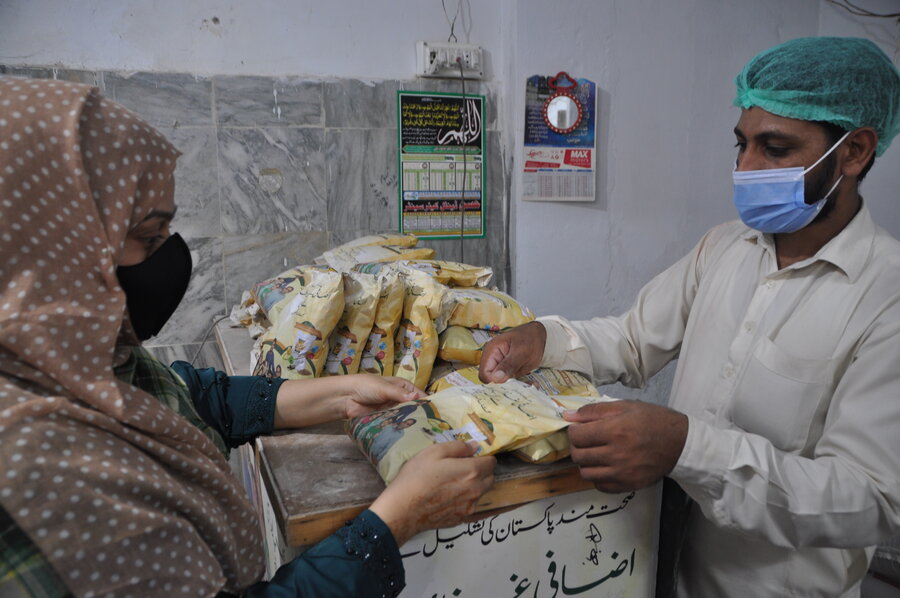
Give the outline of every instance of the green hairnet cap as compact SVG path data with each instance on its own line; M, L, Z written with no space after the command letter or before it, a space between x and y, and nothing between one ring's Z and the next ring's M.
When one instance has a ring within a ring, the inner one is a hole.
M900 129L900 74L887 56L871 41L859 38L827 37L810 37L792 40L765 50L750 60L735 80L737 93L734 104L743 108L757 106L770 113L799 120L828 122L847 130L871 126L878 134L877 156L882 155Z

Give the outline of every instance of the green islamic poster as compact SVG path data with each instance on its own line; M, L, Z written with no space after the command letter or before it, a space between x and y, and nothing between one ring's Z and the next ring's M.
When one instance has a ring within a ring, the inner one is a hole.
M398 95L399 177L399 227L402 233L412 233L424 238L484 237L485 228L484 192L485 182L484 95L399 91Z

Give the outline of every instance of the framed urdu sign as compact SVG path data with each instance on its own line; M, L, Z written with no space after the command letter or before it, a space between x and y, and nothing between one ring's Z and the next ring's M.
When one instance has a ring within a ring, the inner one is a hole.
M424 238L479 238L485 235L485 212L484 208L485 166L484 95L399 91L398 95L399 177L399 228L402 233L412 233Z

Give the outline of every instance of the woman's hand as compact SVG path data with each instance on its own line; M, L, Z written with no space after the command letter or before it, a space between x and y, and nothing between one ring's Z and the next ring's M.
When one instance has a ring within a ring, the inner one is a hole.
M474 512L477 500L493 485L496 460L493 456L472 457L475 449L461 440L429 446L405 464L397 476L369 508L390 527L398 546L402 545L414 535L428 529L450 527L461 523Z
M360 416L372 411L384 409L395 403L407 402L426 396L424 392L407 380L397 377L387 377L370 374L356 374L343 377L345 382L349 385L349 393L344 402L344 414L343 419L347 419Z
M426 396L423 392L404 379L393 377L384 377L371 374L355 374L311 379L285 381L280 388L276 398L275 429L293 429L360 416L375 410L386 408L393 404L412 400Z

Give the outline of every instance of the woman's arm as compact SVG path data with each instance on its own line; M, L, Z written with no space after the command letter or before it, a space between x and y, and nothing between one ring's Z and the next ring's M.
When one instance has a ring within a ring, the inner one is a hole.
M410 401L421 397L425 394L407 380L395 377L384 377L371 374L356 374L303 380L284 381L277 394L274 423L274 429L297 428L359 416L373 410L385 408L393 403Z
M385 407L390 404L418 398L424 394L410 383L399 378L360 374L301 380L289 380L256 376L229 376L212 368L197 369L183 361L176 361L171 366L187 386L197 411L203 420L218 431L228 446L233 448L278 429L303 427L356 416Z
M400 547L415 534L428 529L458 525L474 512L476 501L493 483L494 457L471 457L475 449L461 441L432 445L406 463L398 475L367 510L333 534L278 570L269 583L257 583L245 592L245 598L275 598L300 597L331 598L396 596L403 589L405 582Z

